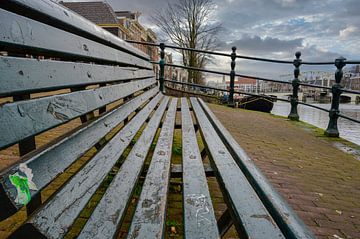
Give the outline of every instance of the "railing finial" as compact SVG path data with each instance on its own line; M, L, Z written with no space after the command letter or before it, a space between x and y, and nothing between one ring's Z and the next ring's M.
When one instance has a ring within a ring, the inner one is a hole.
M327 136L332 137L339 137L339 133L337 125L337 121L339 117L339 112L340 96L342 92L342 87L340 84L341 80L343 76L343 72L342 68L346 65L346 60L345 58L341 56L335 60L335 65L337 69L335 73L335 83L332 87L332 95L333 95L331 104L331 108L329 114L329 121L328 126L324 134Z
M235 73L235 69L236 61L235 63L236 57L236 48L234 45L232 48L231 59L231 63L230 80L230 89L228 101L228 106L233 107L235 106L234 99L234 89Z
M301 55L301 52L299 51L295 53L295 55L296 59L294 59L293 64L295 66L294 73L294 78L292 82L293 89L293 93L290 100L291 106L291 110L289 115L288 116L289 119L292 120L298 121L299 119L298 110L297 112L298 100L298 90L300 85L300 81L298 78L298 77L300 73L300 68L301 62L302 60L300 59Z

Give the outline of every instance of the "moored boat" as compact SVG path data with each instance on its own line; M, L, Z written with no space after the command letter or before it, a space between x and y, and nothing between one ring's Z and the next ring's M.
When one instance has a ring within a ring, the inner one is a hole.
M247 96L240 99L239 99L238 103L238 107L241 108L245 109L258 111L270 113L273 107L275 99L272 99L259 96Z

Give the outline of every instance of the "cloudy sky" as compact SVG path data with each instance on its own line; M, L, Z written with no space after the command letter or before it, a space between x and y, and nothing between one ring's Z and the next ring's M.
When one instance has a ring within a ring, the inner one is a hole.
M237 53L252 56L292 60L296 51L302 51L302 60L311 61L332 61L340 55L350 59L360 59L360 0L213 0L216 5L216 9L214 13L214 20L222 24L223 29L219 35L219 46L218 50L230 52L231 46L237 46ZM141 21L144 25L151 28L157 32L158 30L151 20L151 15L168 4L179 0L106 0L116 10L129 10L142 12ZM290 65L281 65L237 60L237 72L247 74L262 76L276 77L283 74L292 74L294 68ZM208 65L208 68L219 69L228 71L230 66L230 60L225 58L215 58L216 65ZM325 67L310 67L302 66L302 71L313 71L318 70L333 71L335 66Z

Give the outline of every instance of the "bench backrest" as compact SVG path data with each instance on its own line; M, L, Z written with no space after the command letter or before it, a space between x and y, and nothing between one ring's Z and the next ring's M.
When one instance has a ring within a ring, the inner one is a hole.
M32 199L39 196L41 190L78 158L93 146L129 115L158 93L152 65L149 61L149 56L108 32L80 16L49 0L39 1L15 0L2 2L0 8L0 97L2 98L0 110L0 150L19 143L21 162L12 165L0 175L0 219L4 219L16 212ZM43 150L35 150L35 136L63 124L78 118L84 123L93 117L93 120L74 133L70 133ZM115 102L119 104L124 103L140 91L145 93L128 103L121 112L106 112L106 107ZM19 187L15 185L26 178L28 182L22 197L19 197ZM107 117L94 117L94 110L99 110L99 114ZM27 173L31 167L31 174ZM34 209L39 205L32 205Z

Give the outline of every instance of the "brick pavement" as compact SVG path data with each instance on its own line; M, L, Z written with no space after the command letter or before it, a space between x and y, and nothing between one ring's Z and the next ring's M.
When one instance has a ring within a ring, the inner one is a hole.
M289 121L285 118L273 116L269 114L230 108L217 105L210 105L211 109L223 124L254 161L284 198L286 199L296 212L319 238L360 238L360 161L355 159L353 155L347 154L334 147L334 142L340 142L359 149L359 147L340 139L331 139L323 136L322 131L305 123Z

